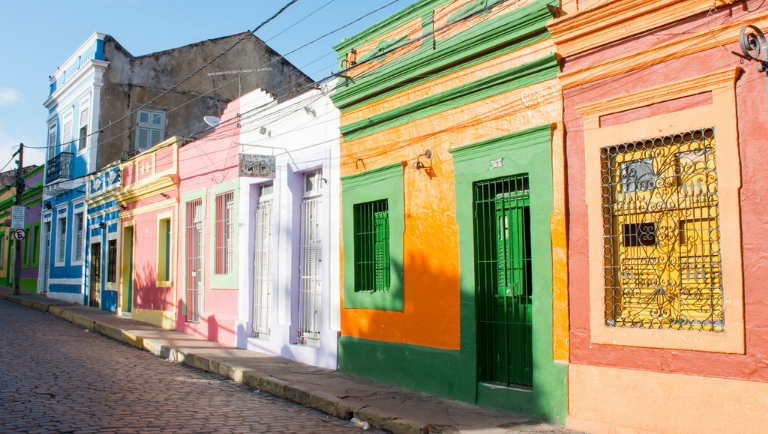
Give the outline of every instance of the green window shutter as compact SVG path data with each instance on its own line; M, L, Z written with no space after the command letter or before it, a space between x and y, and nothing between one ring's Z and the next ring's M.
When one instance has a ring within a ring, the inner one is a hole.
M388 290L390 285L389 260L388 219L388 210L376 212L374 215L374 227L375 241L374 243L375 291L384 291Z
M139 151L142 151L148 148L149 138L149 128L137 128L137 142L136 146Z

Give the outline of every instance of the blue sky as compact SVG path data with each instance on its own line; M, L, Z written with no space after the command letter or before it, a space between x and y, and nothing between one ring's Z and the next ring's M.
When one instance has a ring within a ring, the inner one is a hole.
M80 0L67 2L39 0L2 1L2 17L0 21L0 140L0 168L8 161L20 141L30 146L44 146L46 133L44 101L48 95L49 76L95 31L111 34L135 56L253 29L285 4L288 0L214 1L188 0ZM285 53L389 3L394 0L299 0L279 17L259 31L257 35L279 53ZM293 64L300 67L321 57L318 61L302 69L314 79L320 79L336 71L333 45L413 3L416 0L399 0L390 6L288 57ZM44 151L31 149L25 152L25 164L44 164ZM329 2L325 7L294 27L271 40L269 39L297 21Z

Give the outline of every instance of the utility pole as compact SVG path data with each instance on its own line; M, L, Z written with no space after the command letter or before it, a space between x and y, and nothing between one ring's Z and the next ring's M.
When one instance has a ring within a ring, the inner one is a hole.
M16 178L16 205L21 206L22 204L22 196L25 186L22 170L23 168L23 143L20 143L18 151L14 155L18 154ZM22 242L17 240L14 242L15 246L14 281L14 295L21 295L20 286L20 279L22 260Z

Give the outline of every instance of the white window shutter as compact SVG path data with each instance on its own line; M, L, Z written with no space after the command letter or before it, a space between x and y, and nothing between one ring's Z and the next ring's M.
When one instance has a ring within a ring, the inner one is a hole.
M149 136L149 128L137 128L137 149L144 150L148 148Z
M162 130L156 129L151 129L151 140L150 147L155 145L163 141L163 134Z

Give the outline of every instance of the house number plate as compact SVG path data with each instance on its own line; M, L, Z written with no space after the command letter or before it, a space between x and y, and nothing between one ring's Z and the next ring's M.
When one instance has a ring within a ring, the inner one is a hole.
M491 161L490 169L491 167L491 169L503 167L503 158L499 158L499 159Z

